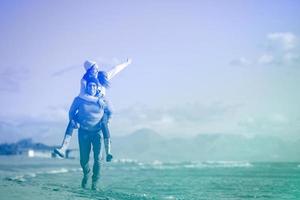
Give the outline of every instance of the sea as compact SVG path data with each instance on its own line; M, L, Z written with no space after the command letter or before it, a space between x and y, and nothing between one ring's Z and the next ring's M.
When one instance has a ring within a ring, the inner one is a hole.
M300 199L300 163L292 162L288 163L278 162L259 162L237 161L202 161L174 162L165 162L157 160L149 162L139 162L138 160L124 159L117 159L110 163L102 162L101 171L101 177L98 191L94 191L90 189L82 189L80 185L82 173L78 159L41 158L21 156L2 156L0 159L0 200L69 200L103 200L132 200L146 200L150 199L167 200L181 200L185 199L190 200L229 200L252 199L274 199L278 200L289 199Z

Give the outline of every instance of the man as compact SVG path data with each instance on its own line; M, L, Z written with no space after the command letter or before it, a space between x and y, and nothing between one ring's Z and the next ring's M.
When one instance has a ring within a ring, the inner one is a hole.
M79 97L76 97L72 104L69 112L70 120L76 122L74 123L79 123L78 138L79 142L80 158L80 162L83 172L83 178L81 184L82 188L86 188L90 173L89 162L89 157L91 149L92 148L94 156L93 172L92 179L92 190L97 190L97 185L99 177L100 171L100 161L101 139L101 119L102 119L105 107L105 103L93 102L88 101L83 99ZM95 97L97 94L97 90L99 86L99 82L97 78L92 77L87 80L86 94Z

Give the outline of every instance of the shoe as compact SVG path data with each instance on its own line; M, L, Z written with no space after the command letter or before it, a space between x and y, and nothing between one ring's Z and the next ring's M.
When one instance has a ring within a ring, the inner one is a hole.
M81 187L84 189L88 188L87 187L87 185L88 177L84 176L81 183Z
M111 161L113 158L114 157L110 154L109 153L106 157L106 162L111 162Z
M57 155L63 158L65 157L66 150L68 149L72 135L73 129L69 127L71 127L71 125L68 125L63 141L61 147L57 148L55 148L53 152Z
M55 148L54 151L54 153L62 158L64 158L65 157L65 153L63 149L59 148Z
M100 190L97 188L97 183L96 182L92 182L91 190L98 191Z
M105 138L104 140L104 144L106 155L106 161L108 162L112 162L110 161L114 158L113 157L111 153L111 140L109 138Z

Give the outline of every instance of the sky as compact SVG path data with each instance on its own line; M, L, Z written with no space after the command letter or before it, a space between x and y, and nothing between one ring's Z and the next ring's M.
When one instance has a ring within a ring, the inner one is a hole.
M190 1L159 0L147 1L79 1L22 1L0 1L0 61L0 142L7 142L26 137L32 137L38 140L47 141L54 137L53 144L60 141L67 123L68 110L73 100L79 93L81 77L84 73L83 62L88 59L95 60L102 70L108 70L132 57L133 63L111 80L111 87L107 92L107 96L114 108L114 115L110 125L113 136L127 135L139 129L149 128L166 137L189 137L204 133L259 135L277 135L284 138L300 135L300 96L298 89L300 82L300 20L300 2L292 0L272 0Z

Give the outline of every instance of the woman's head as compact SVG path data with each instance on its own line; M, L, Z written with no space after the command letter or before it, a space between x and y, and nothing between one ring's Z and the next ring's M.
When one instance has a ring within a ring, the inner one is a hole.
M92 77L97 77L97 75L99 68L96 62L87 60L87 61L84 62L84 67L86 71L85 76Z
M110 83L107 77L107 73L104 71L99 71L98 74L97 79L98 77L99 82L103 87L108 88L109 88L110 84Z
M98 89L98 88L100 84L97 78L92 77L88 79L87 80L86 89L86 93L92 96L96 96Z

